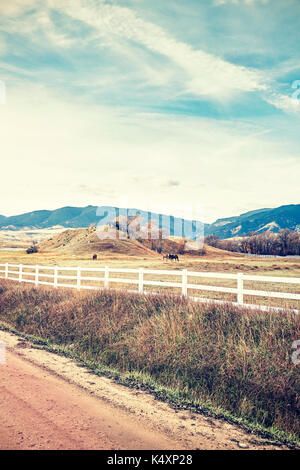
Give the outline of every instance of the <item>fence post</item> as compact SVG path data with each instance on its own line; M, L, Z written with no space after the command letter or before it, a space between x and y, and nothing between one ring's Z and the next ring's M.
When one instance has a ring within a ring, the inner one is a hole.
M182 271L182 296L187 296L187 270L185 269L183 270Z
M105 289L109 288L109 267L106 266L105 268L104 277L104 287Z
M80 291L81 277L81 268L79 267L77 267L77 290Z
M35 267L35 286L38 286L39 268L39 267L37 264Z
M144 289L143 288L143 284L144 270L143 268L139 268L139 285L138 283L139 289L139 293L142 294L143 294Z
M5 265L5 277L7 280L8 276L8 269L9 265L7 262Z
M54 284L53 282L54 288L57 288L58 280L58 268L56 265L54 268Z
M238 273L237 276L237 302L239 305L243 305L243 273Z
M22 280L22 264L20 264L19 267L19 279L18 279L20 283Z

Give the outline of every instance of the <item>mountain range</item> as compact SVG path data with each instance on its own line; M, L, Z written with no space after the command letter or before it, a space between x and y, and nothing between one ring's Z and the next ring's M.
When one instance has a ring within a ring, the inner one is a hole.
M128 216L139 214L144 225L149 222L151 216L151 223L162 229L171 235L181 235L183 226L183 235L187 238L194 238L198 236L204 231L205 235L215 235L222 239L246 235L250 232L257 232L270 231L277 232L281 229L288 229L300 232L300 204L294 204L281 206L277 208L265 208L248 212L232 217L219 219L211 224L206 224L200 221L196 222L174 217L162 216L158 214L136 209L128 209ZM88 227L92 224L97 225L110 224L117 216L126 214L126 210L120 209L110 206L103 206L99 207L90 205L85 207L64 207L54 210L40 210L9 217L0 215L0 230L21 230L42 229L59 226L67 228L79 228Z
M288 229L300 232L300 204L294 204L290 205L286 205L275 208L266 208L247 212L238 216L220 219L209 225L205 230L206 235L215 235L222 239L246 235L250 232L256 232L260 233L266 231L278 232L282 229Z

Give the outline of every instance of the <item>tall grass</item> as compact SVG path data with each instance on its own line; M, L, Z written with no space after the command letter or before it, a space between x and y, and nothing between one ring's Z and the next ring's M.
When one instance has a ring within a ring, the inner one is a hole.
M183 397L225 409L236 416L245 418L266 428L275 428L300 436L300 365L294 365L291 358L293 341L300 338L300 318L291 313L268 313L237 308L230 305L200 304L183 299L166 296L143 296L118 291L76 292L69 290L36 287L0 280L0 319L21 332L49 339L58 344L71 348L82 357L114 368L120 371L143 372L149 374L159 384L178 391Z

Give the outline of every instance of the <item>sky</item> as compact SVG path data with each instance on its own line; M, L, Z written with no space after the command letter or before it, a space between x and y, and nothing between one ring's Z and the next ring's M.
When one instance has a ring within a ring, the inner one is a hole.
M260 208L299 203L300 151L300 0L163 0L0 0L0 151L1 161L0 214L8 216L39 209L53 209L64 206L107 205L125 206L181 215L195 212L206 222Z

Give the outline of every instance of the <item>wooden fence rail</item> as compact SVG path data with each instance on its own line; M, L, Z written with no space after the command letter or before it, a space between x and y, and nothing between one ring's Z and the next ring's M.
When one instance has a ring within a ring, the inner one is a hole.
M49 285L55 288L60 287L74 288L78 290L85 289L98 289L109 288L113 283L126 284L132 284L137 286L136 292L142 293L146 293L145 286L152 286L166 288L175 288L180 289L181 295L187 297L189 290L197 290L221 293L232 294L236 295L236 304L240 305L244 305L244 295L269 297L292 300L300 300L300 288L298 292L278 292L244 288L244 281L267 282L300 285L300 278L284 277L278 277L258 275L248 275L241 273L234 274L211 272L197 272L185 270L154 270L141 268L137 269L133 269L102 267L97 268L79 267L69 267L53 266L12 264L6 263L0 265L0 278L10 279L15 281L32 283L36 286L41 285ZM189 283L189 277L198 278L197 277L230 280L236 281L236 287L217 286L205 284ZM171 276L177 277L176 282L172 282L164 280L153 280L145 279L145 276L150 275ZM114 273L129 274L135 274L137 278L113 277ZM189 297L195 300L213 300L194 297ZM100 277L87 275L88 273L101 274ZM87 281L95 285L82 283ZM101 282L102 286L94 284ZM255 305L256 307L263 307L259 305Z

